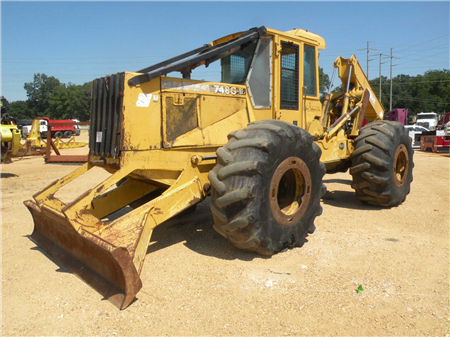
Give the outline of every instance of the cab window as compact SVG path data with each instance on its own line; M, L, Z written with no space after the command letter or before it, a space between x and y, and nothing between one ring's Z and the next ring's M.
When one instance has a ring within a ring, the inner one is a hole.
M299 46L292 43L282 41L281 44L282 49L281 52L281 62L280 97L281 95L280 104L280 108L290 110L298 110L299 102L299 95L298 97L299 85L298 81L299 75L298 59L299 53Z
M271 63L272 41L272 37L262 37L259 42L247 81L250 96L254 108L271 108Z
M307 89L306 90L306 96L317 96L316 75L316 66L315 51L314 47L309 46L305 45L304 48L304 73L303 71L304 76L303 81L304 85Z
M236 84L241 84L245 83L254 55L258 40L258 38L241 46L241 48L230 55L222 58L221 60L222 70L222 77L221 82L225 83Z

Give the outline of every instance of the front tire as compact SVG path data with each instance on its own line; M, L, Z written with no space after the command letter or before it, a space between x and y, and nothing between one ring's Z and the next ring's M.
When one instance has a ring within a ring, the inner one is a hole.
M413 151L410 138L402 123L390 121L377 121L367 125L360 130L360 134L355 140L355 150L352 154L352 166L349 173L353 176L353 181L352 188L355 189L356 196L359 200L375 205L389 207L396 206L405 201L406 197L410 192L410 186L413 179L412 171L414 166L413 159Z
M319 201L326 190L322 182L326 167L319 160L322 151L313 141L312 136L306 131L288 123L276 120L267 120L250 123L245 129L228 134L229 142L217 150L218 162L209 175L212 188L211 193L211 209L214 219L214 229L238 248L255 252L265 255L270 255L288 247L302 246L308 233L314 233L314 219L323 212Z

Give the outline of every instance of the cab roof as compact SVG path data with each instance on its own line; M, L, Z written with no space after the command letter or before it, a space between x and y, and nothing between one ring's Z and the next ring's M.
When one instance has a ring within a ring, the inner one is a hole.
M301 29L295 29L288 31L284 32L268 28L267 29L268 33L285 36L288 37L292 37L296 39L304 40L304 42L310 43L318 47L319 50L325 49L326 45L325 43L325 39L318 35L307 30Z

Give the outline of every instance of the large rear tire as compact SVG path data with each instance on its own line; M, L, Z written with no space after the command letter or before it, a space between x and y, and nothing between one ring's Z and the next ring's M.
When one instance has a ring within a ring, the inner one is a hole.
M315 231L314 219L323 212L319 201L327 189L321 182L326 170L324 164L319 161L321 150L313 141L312 136L306 131L286 122L274 120L252 122L245 129L233 132L228 135L229 142L217 150L218 162L209 175L212 187L211 194L211 208L214 219L214 229L238 248L255 252L265 255L270 255L288 247L303 246L307 234Z
M349 173L353 176L353 182L352 187L355 191L358 199L364 202L375 205L389 207L396 206L405 201L406 197L410 192L410 186L413 179L412 171L414 166L413 159L413 151L408 133L400 122L386 121L377 121L367 125L360 130L360 134L355 140L355 151L351 154L352 166Z

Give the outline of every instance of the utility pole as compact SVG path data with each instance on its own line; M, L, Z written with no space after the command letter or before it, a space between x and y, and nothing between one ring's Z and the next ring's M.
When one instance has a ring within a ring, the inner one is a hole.
M379 58L379 99L381 102L382 91L381 87L382 83L381 74L381 65L387 63L385 62L381 62L382 60L382 56L387 56L387 55L380 53L379 56L380 60Z
M369 41L367 41L367 48L362 49L357 49L360 50L364 50L366 49L367 51L367 63L366 76L368 80L369 78L369 61L371 61L374 59L369 59L369 50L376 50L378 49L369 48Z
M393 48L391 48L390 51L390 111L392 111L392 69L394 65L393 64L393 57L394 59L393 52ZM396 57L395 57L395 58L399 59Z
M381 96L382 90L381 86L382 82L381 77L381 66L382 62L381 61L382 55L380 52L379 58L380 56L379 67L379 99L381 103Z
M393 48L391 48L390 51L390 105L389 105L390 107L389 111L392 111L392 77L393 59Z

